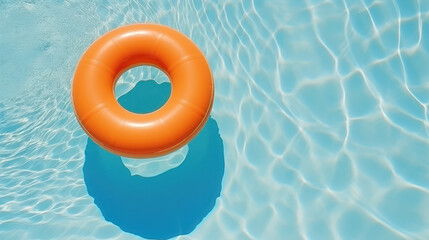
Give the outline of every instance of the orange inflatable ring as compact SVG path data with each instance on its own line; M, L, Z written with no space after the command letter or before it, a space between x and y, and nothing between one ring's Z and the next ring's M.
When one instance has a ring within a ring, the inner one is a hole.
M214 89L211 71L205 57L195 44L183 34L169 27L153 24L135 24L116 29L106 34L93 43L84 54L77 66L72 83L72 102L75 114L79 123L92 140L105 149L116 154L129 157L153 157L163 155L173 151L185 145L201 130L208 118L211 110L214 96ZM132 113L120 106L115 97L114 90L116 81L124 71L139 65L150 65L161 69L169 77L172 87L170 98L161 108L153 112L145 114Z

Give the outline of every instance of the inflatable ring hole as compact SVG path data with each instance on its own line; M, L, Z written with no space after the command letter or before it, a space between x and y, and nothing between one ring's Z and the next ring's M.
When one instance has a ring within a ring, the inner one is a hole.
M134 113L143 114L153 112L162 107L166 103L169 98L171 93L171 89L170 80L168 76L161 70L155 67L143 65L131 68L124 72L118 79L116 83L114 92L115 94L115 98L117 99L128 92L135 87L139 82L144 81L150 81L154 84L160 85L157 87L166 88L170 89L167 91L161 91L164 92L168 92L169 94L156 95L155 91L149 91L145 92L145 96L143 96L134 100L135 107L131 110L119 102L120 105L129 111ZM157 104L148 108L147 104L146 104L148 100L151 101L156 98Z

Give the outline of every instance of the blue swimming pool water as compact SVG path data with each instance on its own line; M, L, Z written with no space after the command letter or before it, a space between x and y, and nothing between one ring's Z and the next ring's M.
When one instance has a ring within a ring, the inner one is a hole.
M87 137L75 119L70 103L70 84L75 66L84 50L100 35L118 26L138 22L157 22L176 28L196 42L210 62L215 81L216 93L212 116L217 123L224 146L225 168L220 195L213 209L191 233L176 239L429 239L429 233L429 95L429 1L421 0L372 1L366 0L331 0L215 1L128 1L38 0L22 1L0 0L0 239L141 239L106 220L87 190L83 170ZM130 159L122 159L132 173L152 176L178 165L189 150L184 149L174 155L138 163ZM152 75L135 70L120 81L121 95L131 90L138 81L152 79Z

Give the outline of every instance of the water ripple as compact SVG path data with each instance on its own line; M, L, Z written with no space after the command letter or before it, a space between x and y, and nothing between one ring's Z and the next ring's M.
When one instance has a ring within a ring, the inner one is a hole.
M82 171L86 136L75 121L69 100L70 80L80 55L91 42L104 33L121 25L138 22L153 22L165 24L180 30L198 44L210 62L215 80L216 94L212 115L218 123L225 148L225 174L221 196L211 214L189 235L177 239L283 239L287 237L296 239L429 239L429 219L425 211L429 206L429 85L427 64L429 60L429 1L413 0L364 1L356 0L304 0L243 1L225 0L214 3L200 0L168 1L100 1L64 0L47 4L36 1L0 1L0 29L6 38L0 38L1 83L0 101L0 238L5 239L36 239L40 238L83 239L138 239L104 220L85 188ZM121 80L121 94L131 89L137 81L152 75L140 70L133 70ZM130 168L149 174L146 164L130 164Z

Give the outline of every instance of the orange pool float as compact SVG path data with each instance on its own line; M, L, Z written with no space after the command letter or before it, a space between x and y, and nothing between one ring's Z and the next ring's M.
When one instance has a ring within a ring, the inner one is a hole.
M72 83L72 102L75 114L81 126L91 139L99 145L109 151L119 155L139 158L160 156L171 152L185 145L201 130L208 118L212 107L214 95L214 86L211 71L205 57L195 44L183 34L171 28L162 25L152 24L136 24L119 28L107 33L94 42L85 52L77 66ZM171 82L171 93L167 102L160 108L153 112L145 114L137 114L124 109L116 100L114 92L116 82L123 72L140 65L149 65L161 69L169 78Z

